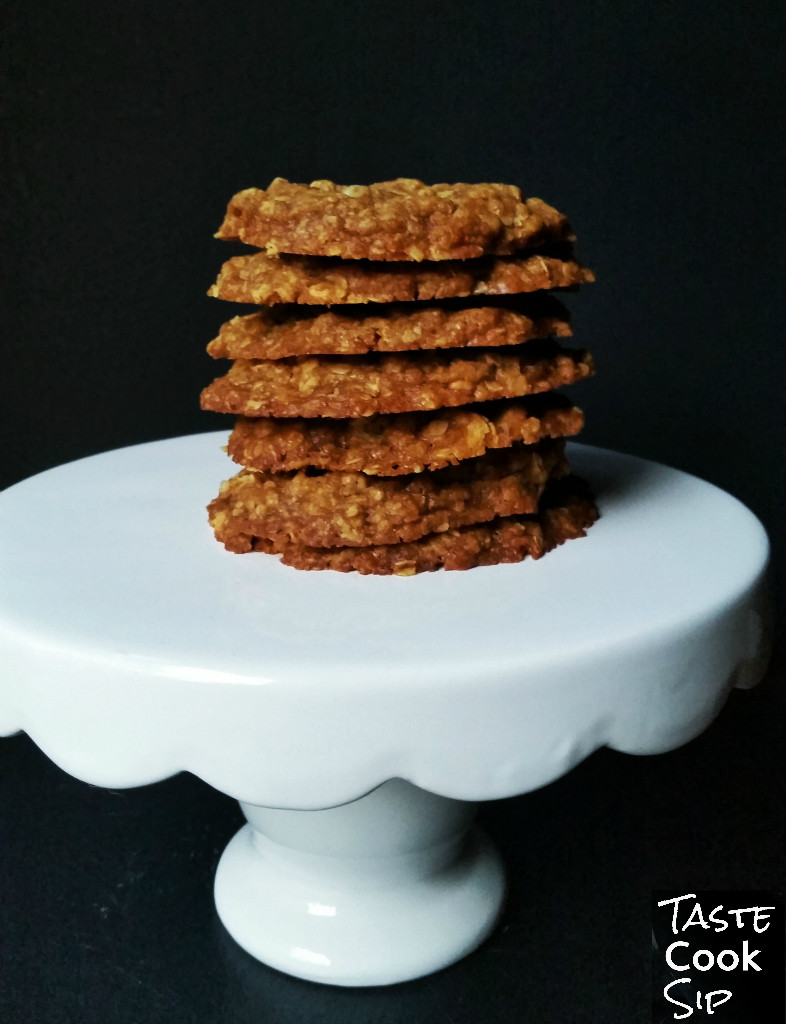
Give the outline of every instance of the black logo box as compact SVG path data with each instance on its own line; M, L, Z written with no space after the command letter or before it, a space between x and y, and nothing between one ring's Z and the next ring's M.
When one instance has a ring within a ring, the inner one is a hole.
M672 1024L675 1020L694 1024L783 1024L786 1019L785 983L786 979L786 954L783 892L766 890L698 890L687 888L677 890L662 890L652 892L652 1024ZM755 907L772 909L752 911Z

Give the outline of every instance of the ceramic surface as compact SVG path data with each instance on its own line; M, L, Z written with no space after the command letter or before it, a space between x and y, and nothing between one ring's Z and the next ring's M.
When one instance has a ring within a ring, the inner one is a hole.
M732 685L756 682L764 654L762 581L769 547L759 521L734 498L689 475L635 458L573 444L569 452L577 470L594 483L603 517L585 538L567 544L540 561L402 578L295 571L268 555L230 555L213 539L203 508L235 468L221 450L224 432L135 446L65 465L25 481L0 495L0 732L26 731L63 769L91 783L115 787L143 784L188 769L237 799L268 807L325 808L357 798L387 779L401 777L437 794L474 801L516 794L551 781L602 743L633 754L664 751L691 739L712 719Z
M391 780L356 802L322 811L271 810L243 804L249 824L234 837L222 856L216 876L215 897L219 916L235 939L256 958L296 976L339 985L380 985L407 980L440 969L469 953L490 933L497 919L504 894L504 873L497 853L481 831L470 827L474 805L435 796L400 780Z

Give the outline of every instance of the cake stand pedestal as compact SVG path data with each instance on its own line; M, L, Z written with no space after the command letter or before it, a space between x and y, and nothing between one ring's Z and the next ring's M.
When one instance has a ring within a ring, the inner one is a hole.
M337 984L366 985L399 982L446 966L474 948L494 928L505 883L498 854L471 821L477 802L519 794L553 781L602 744L630 753L662 753L694 737L712 720L732 687L758 682L766 659L766 537L758 521L737 500L692 476L642 460L576 444L568 446L572 463L595 487L602 516L586 538L570 542L540 561L398 578L292 570L270 555L229 555L213 538L203 509L231 468L221 450L224 433L193 436L118 450L42 473L0 494L0 733L24 731L64 770L97 786L137 786L188 770L240 801L248 823L229 844L218 867L215 892L219 915L234 938L257 958L294 975Z

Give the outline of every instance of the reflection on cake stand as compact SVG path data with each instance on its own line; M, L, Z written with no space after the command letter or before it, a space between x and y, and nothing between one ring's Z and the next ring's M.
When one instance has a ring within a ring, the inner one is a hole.
M412 978L448 965L474 948L494 927L505 891L498 853L471 821L477 802L520 794L554 780L602 744L631 753L665 752L696 736L715 716L732 686L753 686L766 662L766 537L756 518L727 493L680 472L620 454L573 444L568 451L576 472L593 482L602 516L586 538L570 542L539 561L404 578L294 571L266 555L231 556L215 542L203 511L227 469L221 434L205 434L121 449L44 472L0 494L0 558L5 578L0 603L0 733L24 730L64 770L95 785L136 786L188 770L240 801L248 823L230 842L218 867L215 894L219 915L234 938L258 959L297 976L343 985L385 984Z

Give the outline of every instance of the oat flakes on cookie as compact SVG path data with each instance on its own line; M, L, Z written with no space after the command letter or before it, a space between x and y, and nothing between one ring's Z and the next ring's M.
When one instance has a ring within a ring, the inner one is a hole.
M511 350L492 350L428 352L347 357L305 357L300 359L273 361L236 360L225 375L218 378L202 392L202 409L248 416L358 418L380 413L394 413L436 409L501 398L513 398L546 391L592 376L593 362L588 352L565 350L552 342L532 342Z
M295 568L313 570L330 569L343 572L357 571L362 574L409 576L442 568L449 570L464 570L479 566L522 561L526 558L538 559L566 541L583 537L598 517L596 506L579 480L574 491L566 488L543 504L536 514L502 518L491 522L429 535L408 543L362 547L322 548L303 546L256 537L252 538L250 550L281 555L284 563Z
M573 259L539 254L524 257L496 258L421 264L368 262L305 256L272 257L261 252L232 258L225 262L214 285L207 291L210 296L234 302L273 305L280 303L323 305L420 301L472 296L518 294L553 288L566 288L594 281L594 274Z
M277 359L303 355L358 355L373 352L395 352L428 349L510 346L531 340L571 336L568 310L552 296L535 293L514 305L455 306L396 304L375 307L371 314L362 306L337 307L330 310L285 306L268 307L247 315L237 316L221 326L218 337L208 344L207 351L214 358L243 359Z
M215 237L236 240L264 249L271 255L282 253L340 257L350 259L421 261L476 258L488 254L512 254L522 249L572 239L572 233L565 216L538 198L524 199L516 186L496 184L449 184L427 185L418 180L402 178L370 185L343 186L324 180L299 185L277 177L266 190L251 187L238 193L229 201L226 216Z
M219 539L231 550L250 550L250 537L259 536L276 541L321 547L391 544L413 540L427 534L509 515L536 511L543 488L551 476L567 474L563 441L547 441L535 446L524 446L490 454L437 472L387 478L371 477L359 472L322 472L266 473L245 469L222 485L219 496L209 506L210 521Z
M269 472L281 472L311 467L332 470L362 472L369 475L390 476L434 470L516 444L534 444L543 439L573 436L582 431L584 414L565 397L549 392L517 400L479 403L469 406L433 411L372 416L354 419L239 417L229 439L227 451L237 464Z

